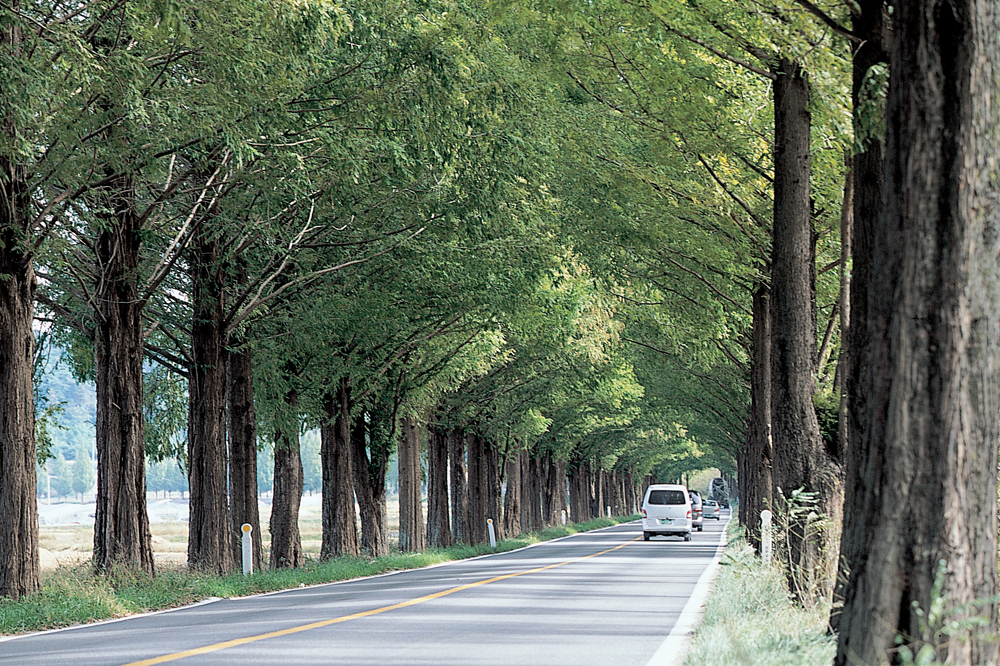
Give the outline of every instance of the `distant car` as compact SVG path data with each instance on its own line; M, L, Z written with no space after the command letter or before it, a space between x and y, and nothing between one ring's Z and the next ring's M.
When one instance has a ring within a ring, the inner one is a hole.
M721 520L721 512L719 504L714 500L705 500L703 503L703 519L710 519Z
M686 541L691 541L692 521L691 501L687 490L683 485L671 484L655 484L648 487L643 499L642 514L643 537L646 542L653 536L673 536L682 537Z
M721 508L729 509L730 507L729 501L728 498L721 498L719 501Z
M692 527L698 531L703 531L703 503L699 492L689 489L688 492L691 499L692 519Z

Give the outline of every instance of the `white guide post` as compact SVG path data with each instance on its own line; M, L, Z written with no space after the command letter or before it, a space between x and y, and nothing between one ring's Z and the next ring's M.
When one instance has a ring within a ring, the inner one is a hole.
M606 507L607 518L612 518L611 507L609 506Z
M561 510L561 523L564 527L565 526L567 522L567 515L565 510Z
M253 573L253 553L251 532L253 527L249 524L244 524L241 526L242 536L242 553L243 575L249 575Z
M772 512L766 509L761 512L761 557L765 562L769 562L771 558L773 542L772 535Z
M487 524L489 535L489 541L491 549L496 547L496 535L495 530L492 519L487 519Z

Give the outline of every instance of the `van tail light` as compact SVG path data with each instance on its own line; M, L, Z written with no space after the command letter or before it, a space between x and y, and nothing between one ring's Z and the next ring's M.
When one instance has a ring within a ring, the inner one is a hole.
M691 510L688 510L687 513L687 519L689 519L690 520L692 516Z
M642 515L643 519L646 519L647 517L647 513L645 508L642 508Z

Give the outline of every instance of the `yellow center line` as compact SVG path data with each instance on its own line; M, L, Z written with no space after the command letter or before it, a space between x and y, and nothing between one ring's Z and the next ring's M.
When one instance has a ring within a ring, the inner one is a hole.
M362 612L257 635L227 641L189 650L129 663L123 666L151 666L175 661L189 657L206 654L254 642L293 634L379 614L411 606L450 595L462 591L524 575L541 572L603 555L620 549L640 537L628 541L613 548L582 557L524 571L503 575L459 586L410 600Z

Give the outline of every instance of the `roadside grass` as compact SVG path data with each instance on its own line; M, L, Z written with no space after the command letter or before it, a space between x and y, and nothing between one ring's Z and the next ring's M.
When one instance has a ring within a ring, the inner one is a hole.
M779 567L762 563L742 537L742 529L733 521L728 545L722 560L722 567L706 606L702 621L697 629L684 666L752 665L757 666L819 666L832 663L836 650L836 637L826 631L830 608L827 604L811 609L804 609L791 601L783 573Z
M160 566L155 576L124 569L105 576L94 576L89 563L61 567L43 574L42 589L39 593L17 600L0 599L0 635L11 635L88 623L140 613L177 607L212 598L238 597L423 567L493 553L510 551L536 543L634 520L639 516L628 516L553 527L498 542L496 549L483 544L473 546L463 545L414 553L395 552L377 559L345 557L324 561L309 558L303 568L260 571L248 576L236 573L221 577L180 567Z

